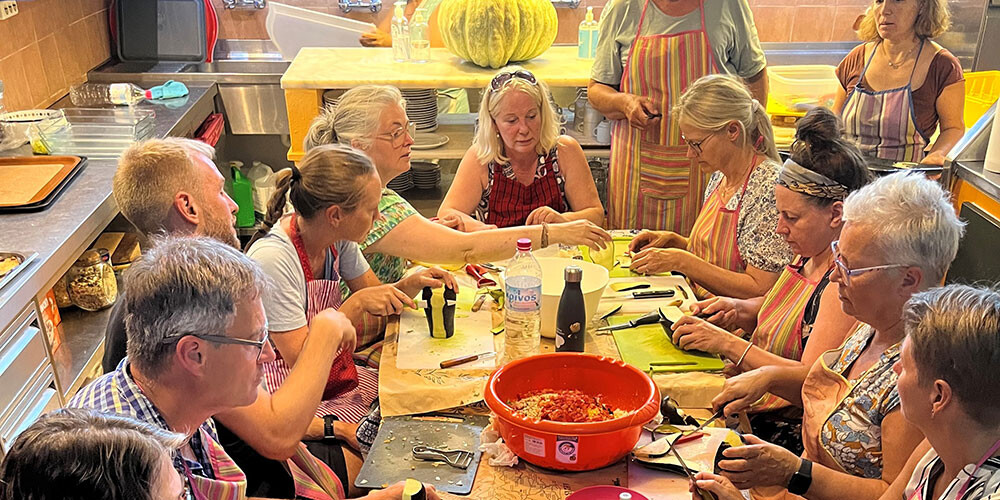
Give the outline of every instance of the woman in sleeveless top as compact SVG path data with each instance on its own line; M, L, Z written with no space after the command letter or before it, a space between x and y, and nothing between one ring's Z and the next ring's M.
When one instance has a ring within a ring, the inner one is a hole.
M478 129L473 143L460 164L454 180L438 211L439 217L457 218L468 231L490 226L504 227L587 220L599 225L603 223L604 211L583 150L574 138L559 135L559 124L547 85L528 71L515 66L501 69L484 91L479 113Z

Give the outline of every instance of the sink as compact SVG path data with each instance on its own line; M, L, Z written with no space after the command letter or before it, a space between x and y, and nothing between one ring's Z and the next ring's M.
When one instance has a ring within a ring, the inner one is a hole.
M179 71L185 73L239 74L283 74L290 64L290 61L272 60L253 61L247 60L222 60L209 63L188 64Z

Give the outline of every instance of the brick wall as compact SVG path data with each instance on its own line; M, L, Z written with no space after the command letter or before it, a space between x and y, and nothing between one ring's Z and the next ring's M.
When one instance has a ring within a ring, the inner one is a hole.
M0 78L5 84L4 103L7 110L18 110L44 108L68 93L69 86L85 81L87 72L110 58L109 32L107 18L108 0L19 0L19 14L0 23Z

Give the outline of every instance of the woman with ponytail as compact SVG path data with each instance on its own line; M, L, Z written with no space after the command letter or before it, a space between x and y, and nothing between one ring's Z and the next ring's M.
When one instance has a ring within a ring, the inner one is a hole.
M839 118L826 108L815 108L798 122L795 141L773 188L779 214L777 232L796 253L796 258L784 268L774 286L765 295L745 300L719 296L697 303L691 310L707 319L684 315L674 326L673 341L681 347L722 355L733 363L726 372L730 375L770 365L811 366L821 353L840 346L856 319L845 313L838 300L838 286L828 286L834 267L831 243L839 238L843 222L843 201L849 193L868 183L869 175L860 151L843 137ZM801 408L790 407L787 401L768 395L751 408L751 422L755 435L797 453L802 451ZM748 340L728 332L738 329L753 333Z
M313 317L322 310L332 308L339 310L361 330L362 323L400 313L405 306L415 307L411 298L426 286L458 289L452 276L439 268L425 269L409 275L393 284L382 284L372 271L358 247L379 217L380 179L370 159L360 151L346 146L328 145L311 149L298 166L280 172L276 192L270 202L262 231L251 241L247 254L258 262L276 284L263 298L271 338L279 358L265 366L265 385L272 394L289 375L308 333ZM366 367L355 365L351 352L340 352L333 364L323 398L316 412L316 416L356 423L367 414L377 395L377 372ZM351 294L343 300L340 289L341 279L347 284ZM286 199L291 203L295 213L283 216Z
M701 297L717 294L746 298L762 295L775 283L781 270L793 257L788 245L775 233L778 218L773 187L781 168L768 115L760 102L753 98L745 85L731 76L709 75L696 80L681 97L673 112L687 149L687 158L698 163L704 175L710 175L706 185L703 205L688 237L671 231L643 231L629 245L633 255L631 269L641 273L681 272L696 285L696 293Z

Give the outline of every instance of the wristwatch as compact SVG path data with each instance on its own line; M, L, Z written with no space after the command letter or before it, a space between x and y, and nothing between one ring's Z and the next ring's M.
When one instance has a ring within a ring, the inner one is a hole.
M808 490L811 484L812 478L811 472L812 468L812 463L810 460L802 458L800 468L792 475L787 488L790 493L797 495L804 495Z
M338 420L335 415L323 415L324 427L324 440L331 440L336 439L334 428L334 422Z

